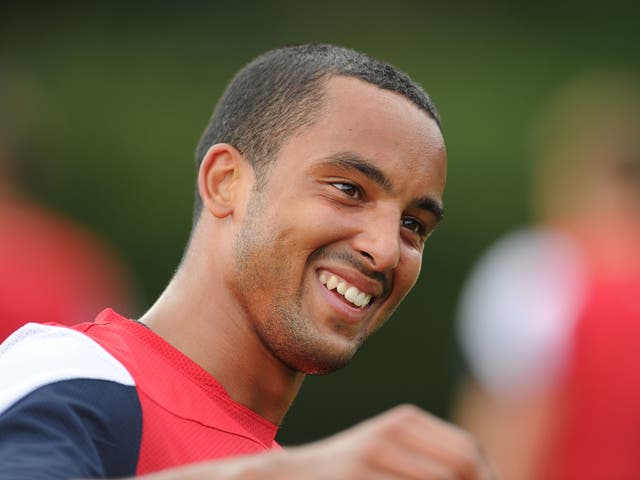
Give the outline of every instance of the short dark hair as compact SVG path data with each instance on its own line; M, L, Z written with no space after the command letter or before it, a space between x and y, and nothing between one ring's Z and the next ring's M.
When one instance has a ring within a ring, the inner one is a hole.
M253 60L238 72L229 84L217 104L210 120L196 148L195 158L198 169L208 149L216 143L229 143L239 150L251 164L256 174L257 188L264 183L268 167L285 140L301 128L312 124L322 106L325 82L333 76L355 77L384 89L400 93L429 115L440 127L440 119L436 109L426 92L406 74L393 66L362 53L346 48L325 44L304 44L284 47L266 52ZM196 190L194 221L198 219L202 206L201 201Z

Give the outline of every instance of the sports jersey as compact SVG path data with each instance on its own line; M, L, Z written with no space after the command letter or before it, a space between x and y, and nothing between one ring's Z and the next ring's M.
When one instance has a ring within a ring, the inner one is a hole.
M514 232L497 242L485 255L469 278L462 297L459 319L460 342L476 381L508 411L532 394L534 398L542 392L553 407L553 417L549 422L531 478L550 480L636 480L640 471L640 371L637 366L640 359L640 260L635 252L618 251L623 261L614 268L583 247L586 243L551 230L536 229ZM513 441L522 441L528 430L513 426Z
M548 468L539 478L563 480L569 479L592 480L608 479L625 480L637 479L640 471L640 414L638 408L640 404L640 371L637 366L640 359L640 270L631 268L625 275L596 279L573 339L573 353L565 380L561 386L562 399L565 406L554 436L549 446L548 457L544 463Z
M4 480L28 480L82 478L107 478L138 475L189 463L280 448L274 439L277 427L246 407L233 401L219 383L198 365L142 324L122 317L111 310L104 310L94 322L73 326L28 324L10 336L0 349L0 477Z

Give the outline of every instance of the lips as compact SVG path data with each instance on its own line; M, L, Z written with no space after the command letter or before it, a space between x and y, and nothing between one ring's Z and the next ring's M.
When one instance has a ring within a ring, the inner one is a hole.
M348 282L337 275L322 271L319 275L320 282L329 290L334 290L345 298L349 302L359 308L364 308L369 304L373 296L361 291L356 287L348 283Z

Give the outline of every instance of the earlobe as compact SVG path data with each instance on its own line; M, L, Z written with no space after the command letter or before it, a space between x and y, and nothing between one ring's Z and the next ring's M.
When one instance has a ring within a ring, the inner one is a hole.
M223 218L233 213L235 203L238 191L238 182L240 178L244 160L239 151L230 144L216 144L211 147L203 158L198 175L198 187L203 207L216 217Z

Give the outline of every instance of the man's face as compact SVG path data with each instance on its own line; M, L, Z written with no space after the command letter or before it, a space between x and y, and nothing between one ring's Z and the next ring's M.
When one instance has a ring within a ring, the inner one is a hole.
M446 154L441 134L434 120L404 97L353 78L335 77L328 81L324 108L313 125L300 131L285 142L269 172L265 187L251 193L241 231L236 238L230 283L252 326L266 348L290 368L307 373L326 373L346 365L366 338L384 323L414 284L420 271L424 241L437 224L446 177Z

